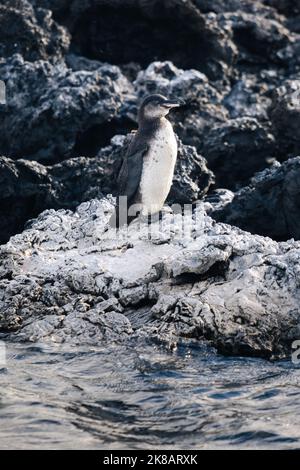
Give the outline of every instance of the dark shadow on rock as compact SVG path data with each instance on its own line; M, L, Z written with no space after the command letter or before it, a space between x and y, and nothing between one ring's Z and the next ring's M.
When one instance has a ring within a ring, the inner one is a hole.
M208 132L204 141L202 149L203 154L207 160L209 167L216 175L216 187L235 189L244 185L248 182L252 175L272 164L273 159L276 154L276 146L274 137L271 133L268 125L260 123L254 118L243 117L243 118L232 119L225 123L214 127Z
M196 68L204 72L211 78L216 78L219 61L231 64L235 55L234 48L227 34L217 27L217 23L213 19L207 20L195 5L189 0L184 2L176 0L160 1L156 0L138 1L125 0L121 1L80 1L74 0L65 21L72 34L72 50L91 59L95 59L119 65L135 62L145 67L155 60L170 60L176 65L183 68Z
M203 33L192 30L192 25L187 25L184 29L182 22L166 13L163 8L159 15L155 18L147 18L139 8L129 7L128 5L116 7L103 5L86 10L79 18L72 29L73 33L72 45L84 56L115 64L125 64L132 61L140 63L143 67L152 62L154 57L160 60L170 59L177 65L184 68L190 68L204 62L209 54L209 47ZM202 44L200 53L198 43Z
M275 89L272 96L272 103L269 112L270 117L276 138L277 144L280 150L279 159L282 161L294 156L298 154L300 149L300 79L294 80L287 80L283 82L281 86Z
M98 153L101 148L108 146L113 136L119 134L127 134L136 127L136 123L135 123L129 119L123 118L125 119L113 119L104 123L94 125L83 132L79 132L76 140L73 152L74 157L80 156L93 157Z
M278 241L283 241L293 238L299 241L300 237L300 157L289 160L281 165L277 164L272 169L266 170L260 173L253 178L250 185L242 189L235 194L233 198L228 198L223 205L214 206L217 201L213 203L210 213L216 220L237 226L254 234L258 234L270 237Z

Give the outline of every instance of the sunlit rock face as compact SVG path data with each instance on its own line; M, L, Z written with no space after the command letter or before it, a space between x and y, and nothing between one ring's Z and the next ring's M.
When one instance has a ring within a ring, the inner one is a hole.
M1 247L1 303L0 328L17 340L35 340L96 344L100 341L125 341L131 338L155 338L175 347L180 338L192 338L206 341L222 353L268 357L288 354L291 342L299 336L299 268L300 242L278 243L270 239L247 233L227 225L217 223L207 216L201 203L193 213L180 214L166 213L161 220L149 225L143 221L136 221L128 228L117 232L108 223L114 208L113 200L103 199L83 203L74 212L49 210L43 213L21 234L11 238L9 243Z

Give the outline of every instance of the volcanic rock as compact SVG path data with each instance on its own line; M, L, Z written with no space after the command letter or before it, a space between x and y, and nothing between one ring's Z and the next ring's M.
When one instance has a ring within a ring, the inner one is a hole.
M75 212L51 209L43 213L21 234L14 237L0 249L2 261L0 271L0 330L16 340L67 342L75 344L97 344L101 341L116 342L137 338L154 339L174 347L181 339L204 341L213 346L221 353L265 357L290 355L292 342L299 337L300 312L299 281L300 242L279 243L214 221L206 215L201 204L193 214L165 214L162 220L151 225L135 222L117 233L108 223L114 208L112 200L90 200L80 205Z

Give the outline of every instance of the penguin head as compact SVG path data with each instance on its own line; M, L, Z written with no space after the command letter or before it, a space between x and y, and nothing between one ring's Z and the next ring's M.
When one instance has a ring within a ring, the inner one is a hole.
M183 104L183 101L179 99L173 100L168 99L162 95L158 94L154 94L146 97L143 101L140 107L139 114L140 117L148 119L154 119L161 118L167 115L172 108L181 106Z

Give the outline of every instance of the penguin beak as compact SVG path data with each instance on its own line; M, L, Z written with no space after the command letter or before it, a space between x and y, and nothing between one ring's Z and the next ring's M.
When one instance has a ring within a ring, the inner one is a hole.
M163 106L170 108L179 107L185 104L183 100L179 99L175 99L177 100L168 100L164 102Z

